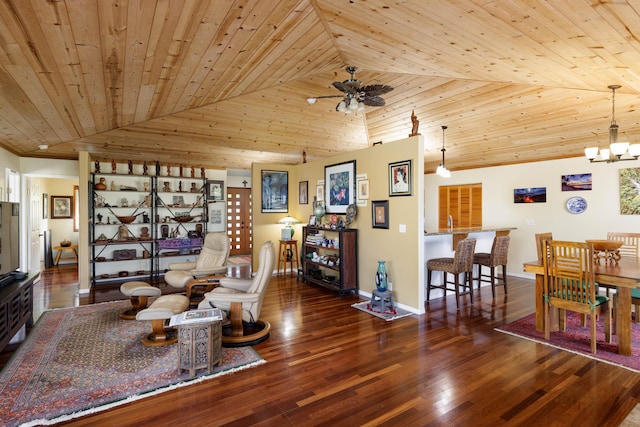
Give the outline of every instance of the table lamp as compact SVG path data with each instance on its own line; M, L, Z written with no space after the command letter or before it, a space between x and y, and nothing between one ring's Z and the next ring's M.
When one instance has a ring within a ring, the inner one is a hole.
M291 240L294 234L294 230L292 227L292 225L301 223L295 218L290 216L286 216L277 222L279 224L285 224L285 226L282 230L282 240Z

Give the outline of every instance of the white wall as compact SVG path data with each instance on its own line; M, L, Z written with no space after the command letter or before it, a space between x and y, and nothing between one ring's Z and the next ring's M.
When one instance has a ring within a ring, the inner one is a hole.
M535 233L552 232L555 239L582 241L586 239L604 239L608 231L640 232L640 215L621 215L619 196L619 169L640 167L640 161L625 161L611 164L601 163L589 163L585 158L576 158L460 171L453 171L450 179L444 179L432 173L425 176L425 230L437 230L438 204L438 186L445 185L483 183L483 226L516 226L517 230L512 230L509 254L508 273L525 277L534 277L523 272L522 263L536 259ZM592 173L593 189L588 191L561 192L561 175ZM547 187L547 203L513 204L513 189L529 187ZM573 196L581 196L588 202L587 210L581 214L571 214L566 208L566 201Z

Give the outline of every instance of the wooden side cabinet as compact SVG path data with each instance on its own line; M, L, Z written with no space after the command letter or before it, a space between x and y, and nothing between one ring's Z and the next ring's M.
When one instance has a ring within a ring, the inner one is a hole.
M33 283L38 274L31 274L25 279L20 281L16 281L0 288L0 352L4 349L16 333L25 325L30 328L33 324Z
M302 257L303 275L303 282L320 285L338 291L341 296L349 292L358 293L359 287L358 283L357 248L357 229L329 229L306 226L303 230Z

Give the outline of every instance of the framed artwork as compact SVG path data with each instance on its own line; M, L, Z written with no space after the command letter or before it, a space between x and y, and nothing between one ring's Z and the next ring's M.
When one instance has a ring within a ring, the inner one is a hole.
M314 215L310 215L309 220L309 226L315 226L317 223L317 217Z
M42 214L42 218L44 219L48 219L49 215L49 197L47 193L43 193L42 196L42 207L43 209Z
M368 200L369 198L369 180L367 179L357 180L357 199L360 200Z
M389 229L389 203L387 199L383 201L372 201L372 227L376 228Z
M208 227L208 231L215 232L226 231L225 210L226 203L212 202L208 204L208 212L209 218Z
M51 196L51 219L64 219L73 217L73 196Z
M300 181L299 184L299 204L308 204L308 181Z
M317 185L316 188L316 199L319 203L320 202L324 201L324 185Z
M220 201L224 200L224 181L220 180L207 180L207 200L214 201Z
M562 175L561 180L561 191L579 191L592 190L592 173L584 173L582 174L578 174Z
M637 183L640 182L640 168L626 168L622 169L619 169L619 179L620 215L640 215L640 206L638 206L636 199L637 199L638 193Z
M266 213L284 213L288 212L288 172L283 171L261 170L261 187L262 195L261 212Z
M531 188L522 188L514 189L514 203L546 203L546 187L535 187Z
M79 230L79 220L80 220L79 216L80 212L79 213L80 208L79 203L79 186L74 184L73 197L74 206L73 210L74 228L74 232L80 231Z
M355 204L356 184L356 162L354 160L343 163L325 166L325 180L324 199L326 207L326 213L340 213L345 214L347 207L351 204Z
M406 160L404 161L396 162L388 164L389 186L389 196L412 196L412 160Z

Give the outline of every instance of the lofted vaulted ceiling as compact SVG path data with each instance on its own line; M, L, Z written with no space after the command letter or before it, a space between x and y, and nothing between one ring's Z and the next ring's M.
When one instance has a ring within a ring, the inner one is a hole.
M0 0L0 146L19 156L76 159L79 151L87 151L97 160L148 160L205 167L249 169L252 162L301 163L304 151L309 161L407 137L411 130L411 111L415 111L425 143L425 172L433 172L441 160L442 125L446 125L447 165L451 170L581 156L586 146L607 144L611 112L611 83L623 86L616 93L616 118L622 139L640 141L640 114L637 110L640 88L640 2L629 0L394 0ZM348 79L347 64L359 67L358 78L365 84L386 84L395 88L384 96L386 107L367 107L364 113L348 115L334 111L339 99L321 99L309 106L307 96L340 95L331 83ZM49 150L37 149L47 143Z

